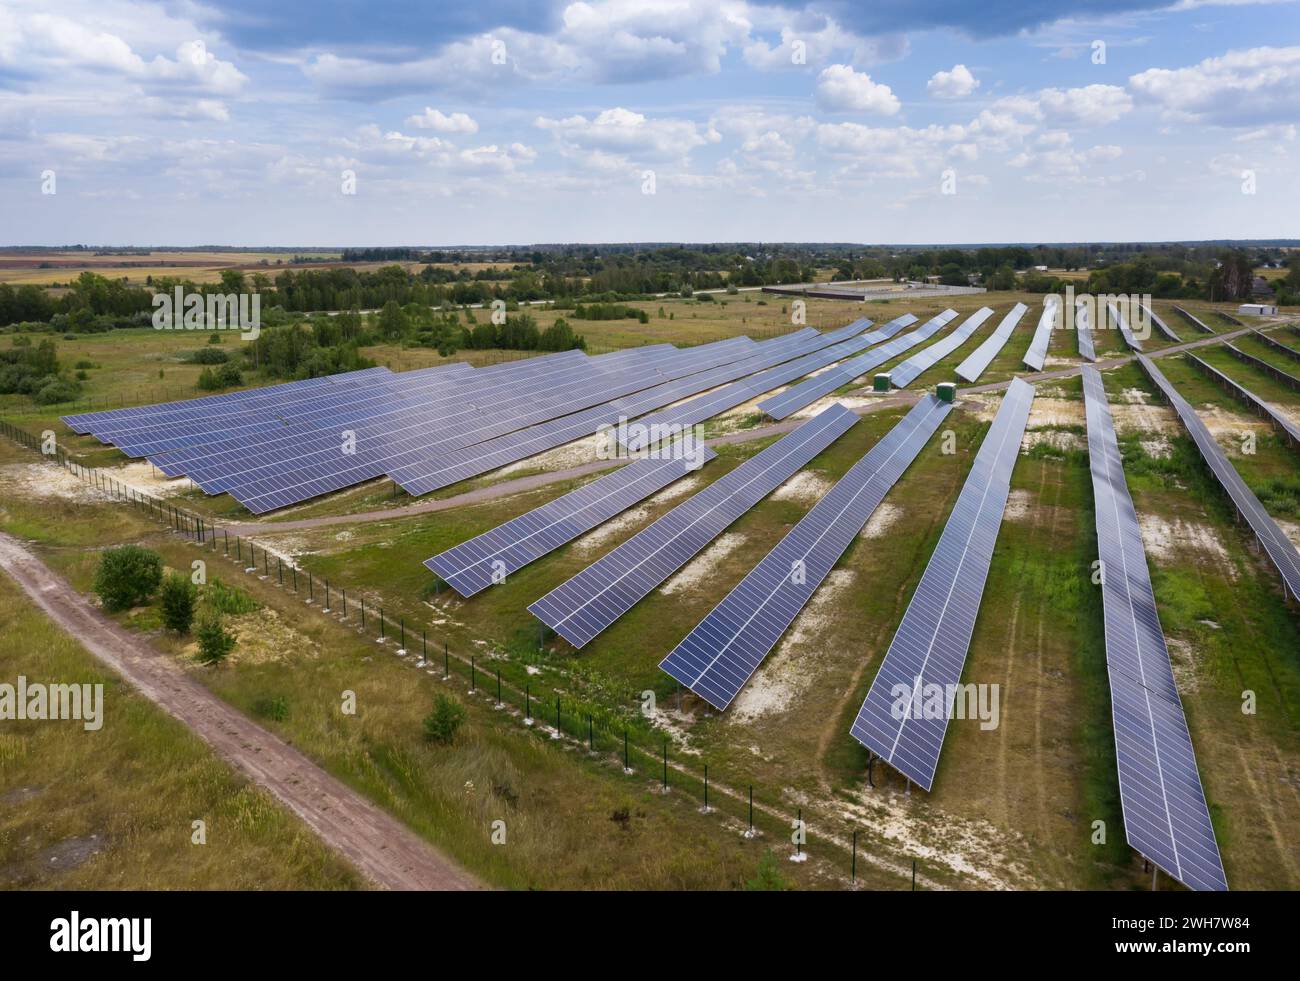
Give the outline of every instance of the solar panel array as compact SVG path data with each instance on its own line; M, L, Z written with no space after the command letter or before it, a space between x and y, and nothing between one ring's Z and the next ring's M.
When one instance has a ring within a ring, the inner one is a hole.
M1107 307L1111 323L1117 327L1126 345L1131 349L1138 352L1143 350L1142 344L1133 333L1123 312L1113 303L1109 303Z
M702 445L693 459L649 456L636 461L472 539L428 559L424 564L466 598L494 584L503 582L507 576L661 490L717 455Z
M1124 476L1119 449L1100 372L1085 365L1083 380L1099 554L1103 572L1101 581L1106 652L1122 810L1128 843L1166 872L1193 889L1226 890L1227 884L1158 614L1135 509Z
M1275 352L1296 361L1300 361L1300 352L1282 343L1269 335L1255 329L1251 334L1255 339Z
M794 360L768 368L692 399L638 419L634 430L623 444L634 453L658 441L657 434L668 434L669 438L683 427L703 421L751 400L764 393L849 356L889 336L900 327L885 326L880 329L856 336L846 336L849 327L825 336L832 341L837 337L845 338ZM849 326L855 330L864 330L873 323L868 319L862 319Z
M1189 361L1239 399L1267 418L1293 445L1300 446L1300 427L1271 403L1265 401L1224 373L1188 351L1185 356Z
M1017 459L1034 394L1034 386L1015 378L1006 393L886 655L850 730L855 739L928 791L932 785L953 705L955 689L960 680L1010 487L1011 472ZM918 715L912 706L924 703L933 689L944 693L941 717L925 710ZM900 708L899 691L912 693Z
M870 516L953 407L931 395L920 402L848 472L711 613L661 662L660 668L721 711L726 709L869 520Z
M950 333L935 343L919 351L891 370L891 383L898 388L904 388L922 373L935 365L965 343L984 322L994 313L990 307L982 307L971 315Z
M1151 306L1143 305L1141 309L1145 312L1151 322L1164 334L1166 338L1176 343L1181 343L1181 339L1155 311Z
M1088 361L1095 361L1096 359L1088 306L1080 301L1076 307L1076 322L1078 345L1081 356Z
M1173 306L1174 311L1195 327L1205 333L1212 335L1216 333L1213 329L1200 319L1187 310L1179 306Z
M1233 502L1238 512L1249 525L1280 575L1285 591L1294 599L1300 599L1300 554L1237 472L1204 423L1190 405L1186 402L1149 357L1139 354L1138 363L1174 408L1210 470Z
M956 311L949 309L933 318L915 331L894 338L867 353L809 379L759 403L759 408L774 419L783 419L899 355L930 338L957 316Z
M778 487L857 422L856 415L837 403L737 467L529 606L529 611L575 647L581 648L665 580L745 512Z
M1023 359L1023 363L1035 371L1042 371L1051 338L1051 332L1059 324L1061 305L1055 296L1047 296L1045 300L1045 304L1030 345Z
M1300 390L1300 379L1272 364L1246 352L1229 342L1224 342L1223 347L1234 357L1255 369L1267 375L1275 381L1294 390Z
M969 382L975 382L1013 335L1015 329L1029 308L1024 303L1016 303L1003 319L990 337L984 340L956 369L956 375Z

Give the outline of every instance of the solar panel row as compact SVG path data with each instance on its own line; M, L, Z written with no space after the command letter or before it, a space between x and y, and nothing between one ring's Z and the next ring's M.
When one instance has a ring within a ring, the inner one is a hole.
M1203 321L1184 308L1175 305L1173 308L1176 313L1193 326L1204 333L1211 334L1217 333Z
M1232 394L1269 420L1280 433L1294 446L1300 446L1300 427L1274 405L1260 398L1248 389L1218 369L1188 351L1185 356L1190 362Z
M850 730L855 739L928 791L932 783L957 692L1010 488L1010 475L1017 457L1034 395L1034 386L1015 378L1008 389L886 655Z
M1250 335L1255 339L1275 353L1280 354L1292 360L1300 361L1300 352L1282 343L1271 336L1258 330L1253 330Z
M466 598L494 584L504 582L506 577L553 550L574 539L695 470L717 455L702 445L694 457L644 457L563 496L431 558L423 563Z
M1101 576L1105 639L1121 801L1127 840L1135 849L1190 888L1224 890L1227 885L1157 609L1137 518L1124 476L1118 444L1100 372L1085 365L1083 382Z
M930 338L957 316L956 311L949 309L938 315L916 330L894 338L874 348L867 353L809 379L759 403L759 408L774 419L783 419L899 355Z
M1233 502L1238 512L1251 527L1271 561L1278 570L1285 590L1294 599L1300 599L1300 554L1233 467L1209 430L1190 405L1186 402L1149 357L1139 354L1138 362L1148 376L1174 408L1210 470Z
M1076 306L1076 329L1080 356L1089 361L1096 361L1092 330L1091 319L1087 305L1080 301Z
M981 343L956 369L956 375L969 382L975 382L1013 335L1015 329L1028 309L1027 305L1017 302L1005 316L991 336Z
M1042 371L1050 342L1052 330L1059 326L1061 317L1061 305L1056 297L1048 295L1045 299L1045 304L1030 345L1023 359L1023 363L1035 371Z
M1131 349L1138 352L1143 350L1141 343L1133 333L1127 319L1122 311L1113 303L1108 303L1107 308L1111 323L1117 327L1126 345Z
M744 513L772 492L857 422L856 415L837 403L769 446L680 505L576 575L529 606L530 612L575 647L581 648L664 581Z
M1180 338L1156 312L1151 306L1143 305L1142 309L1146 314L1150 321L1164 334L1166 338L1176 343L1181 343Z
M727 708L866 524L871 515L953 407L931 395L920 402L848 472L781 541L661 663L660 668L721 711Z
M1300 379L1279 368L1273 364L1248 353L1229 342L1224 342L1223 347L1234 357L1258 371L1267 375L1275 381L1293 390L1300 390Z
M922 373L935 365L967 341L982 324L994 313L990 307L982 307L971 315L951 332L940 340L914 354L891 371L891 383L898 388L904 388Z

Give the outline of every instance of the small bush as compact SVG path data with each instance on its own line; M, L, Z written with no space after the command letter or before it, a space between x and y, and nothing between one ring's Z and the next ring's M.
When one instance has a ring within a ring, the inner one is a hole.
M207 586L204 593L204 601L206 606L217 613L229 615L239 615L253 612L260 609L260 604L248 593L237 587L228 585L218 578L214 577Z
M162 621L167 628L181 634L188 633L194 620L197 590L194 584L186 577L177 573L172 573L163 580L160 596L160 604Z
M94 590L100 597L106 610L121 611L142 604L157 590L162 578L163 561L159 554L135 545L127 545L106 550L101 557L94 581Z
M262 696L255 700L252 706L253 713L260 717L281 723L289 717L289 702L287 696L282 694L275 696Z
M753 879L747 881L744 888L748 891L783 891L787 889L787 885L780 873L776 858L772 850L768 849L761 859Z
M197 658L201 663L213 666L221 664L233 649L235 644L234 638L225 628L221 615L215 611L207 610L199 617L196 633L199 647Z
M439 693L435 698L433 710L423 719L423 728L426 741L447 744L452 743L464 720L465 710L457 699L444 693Z

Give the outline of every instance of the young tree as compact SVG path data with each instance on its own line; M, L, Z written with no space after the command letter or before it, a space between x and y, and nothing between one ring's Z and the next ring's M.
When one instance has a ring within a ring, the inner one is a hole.
M175 632L183 634L189 631L194 619L197 590L194 584L186 577L177 573L171 573L163 580L160 596L161 615L164 625Z
M127 545L106 550L101 557L94 581L94 590L100 597L106 610L121 611L142 604L155 592L162 578L162 558L157 553L135 545Z
M465 710L459 701L453 697L444 693L439 693L435 698L433 709L423 720L424 737L427 741L448 744L454 741L456 735L464 720Z
M199 617L196 632L199 647L197 658L201 663L214 666L220 665L234 648L235 642L234 637L227 632L220 614L213 611L206 611Z

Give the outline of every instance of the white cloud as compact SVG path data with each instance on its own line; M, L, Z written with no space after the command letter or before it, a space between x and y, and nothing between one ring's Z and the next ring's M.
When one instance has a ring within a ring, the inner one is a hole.
M692 149L718 140L720 135L710 130L701 131L700 125L688 120L671 118L651 118L624 108L618 107L603 111L593 118L577 115L561 119L538 117L534 122L537 127L552 133L568 147L591 151L631 155L639 159L677 160L686 157Z
M1240 51L1231 51L1220 57L1207 58L1196 65L1173 70L1154 68L1129 77L1130 88L1145 102L1157 105L1172 117L1207 122L1224 126L1254 126L1271 122L1286 123L1300 117L1300 46L1286 47L1261 47Z
M949 71L940 71L934 74L927 83L927 90L932 96L942 99L958 99L968 97L979 87L980 83L964 64L957 64Z
M886 115L896 114L900 108L900 103L887 85L874 82L868 74L856 72L850 65L837 64L828 67L821 72L818 78L816 93L817 102L824 110L837 111L865 112Z
M406 119L407 124L417 128L446 133L476 133L479 128L478 124L471 116L457 111L447 115L436 109L426 107L422 113L410 116Z

